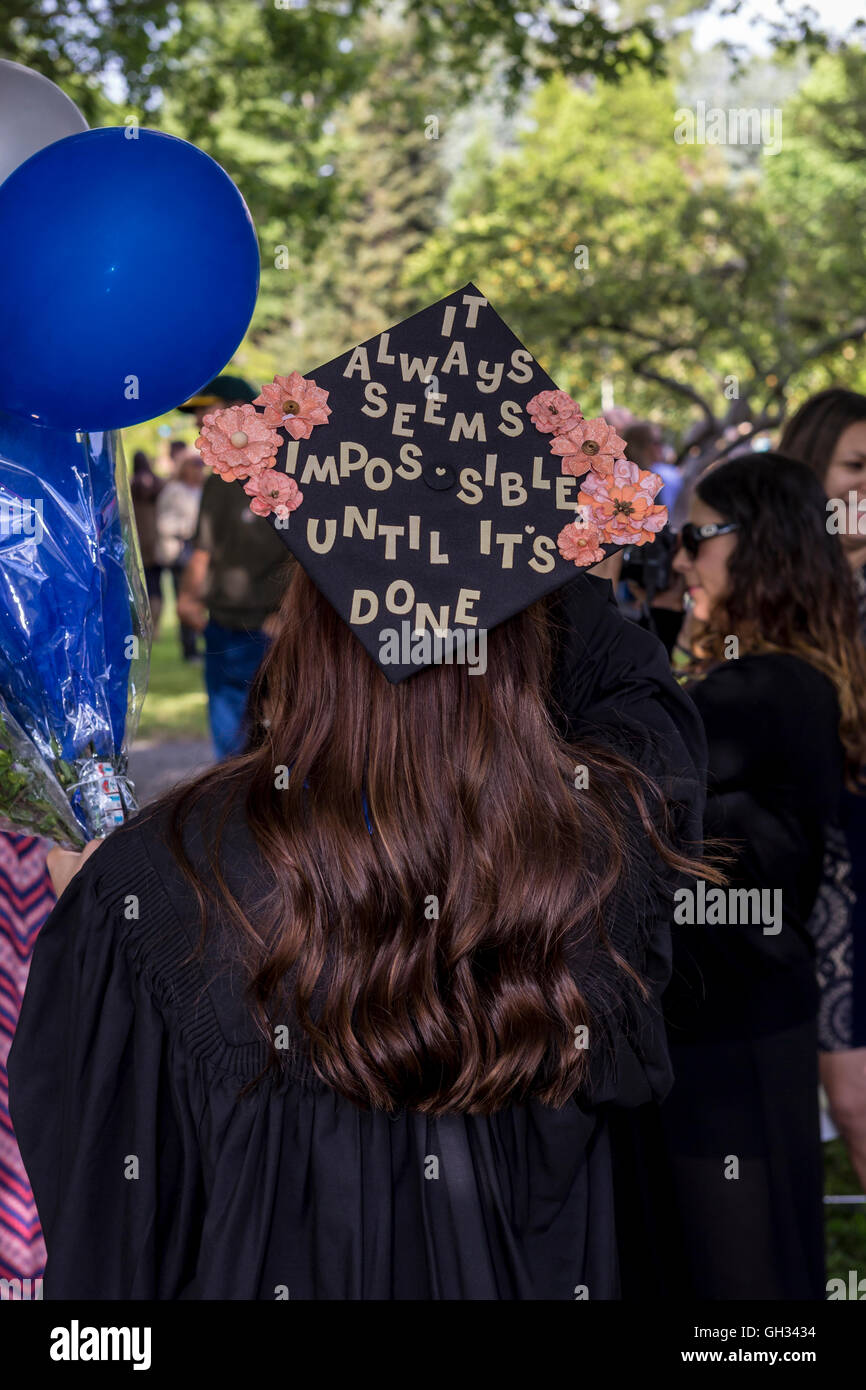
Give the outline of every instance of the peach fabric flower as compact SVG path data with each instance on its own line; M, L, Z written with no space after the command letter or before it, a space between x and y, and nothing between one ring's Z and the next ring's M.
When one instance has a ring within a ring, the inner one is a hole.
M652 502L662 481L657 474L641 470L626 460L618 460L609 476L603 477L594 473L584 480L578 498L578 504L588 506L591 523L598 526L603 543L642 545L653 539L669 519L667 509Z
M609 475L612 471L614 463L625 454L626 442L600 417L579 421L562 434L555 437L551 444L551 452L563 458L562 471L575 477L586 473L590 467L600 475Z
M279 435L267 426L251 403L229 407L206 415L202 424L202 433L196 441L196 446L206 464L210 465L226 481L243 479L271 466L281 443Z
M564 527L557 537L557 544L560 555L566 560L574 562L576 566L581 567L597 564L605 558L604 553L600 546L600 534L597 526L585 522L581 516Z
M251 497L250 508L255 514L265 517L272 513L283 520L302 503L303 497L294 479L276 468L269 468L252 477L244 486L245 492Z
M580 407L567 392L557 389L540 392L527 403L526 409L538 430L545 433L560 434L583 419Z
M256 398L254 404L264 406L263 417L265 424L286 430L293 439L309 439L313 426L327 422L331 409L325 403L330 392L318 387L312 379L306 379L295 370L288 376L275 376L272 383L263 386L260 396Z

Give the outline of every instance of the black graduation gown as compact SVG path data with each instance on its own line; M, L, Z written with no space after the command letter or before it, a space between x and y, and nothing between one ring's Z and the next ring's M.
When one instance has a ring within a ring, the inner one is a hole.
M238 1093L260 1070L265 1055L244 1004L229 933L214 925L203 962L190 959L198 922L194 897L166 847L164 810L157 805L112 834L72 880L40 934L9 1064L12 1118L48 1246L44 1298L195 1299L610 1299L620 1296L608 1111L664 1096L672 1081L657 998L670 970L668 907L643 879L624 890L607 926L611 939L652 985L650 1002L638 1006L600 952L581 963L587 988L622 996L610 1050L595 1049L590 1086L560 1110L533 1103L507 1108L492 1117L365 1113L318 1081L299 1060L292 1076ZM659 644L619 617L606 583L581 577L562 598L568 629L563 645L558 695L571 728L644 746L648 763L680 790L684 816L699 817L701 737L687 701L671 680ZM244 821L235 819L222 869L239 895L257 884L261 863ZM190 854L200 854L213 808L205 803L186 837Z
M663 999L676 1082L659 1113L671 1161L677 1218L665 1220L667 1275L653 1279L654 1292L714 1299L822 1299L825 1295L822 1158L819 1132L815 952L807 924L821 878L826 828L836 815L844 770L836 695L830 680L797 656L771 653L750 655L717 668L689 687L708 734L709 766L705 832L730 844L734 857L727 871L730 887L781 891L781 931L765 931L761 925L673 925L673 976Z

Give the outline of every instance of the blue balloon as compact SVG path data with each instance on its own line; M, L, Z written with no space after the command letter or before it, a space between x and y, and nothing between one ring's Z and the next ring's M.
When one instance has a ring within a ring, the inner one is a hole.
M240 343L252 317L258 288L259 258L255 228L239 190L215 161L187 141L148 129L127 127L90 130L55 142L28 159L0 185L0 407L58 429L92 431L119 429L159 416L197 392L222 370Z

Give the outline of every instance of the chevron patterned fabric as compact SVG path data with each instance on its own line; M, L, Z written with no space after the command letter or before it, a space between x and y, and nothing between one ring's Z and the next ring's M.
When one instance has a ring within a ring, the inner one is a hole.
M37 837L0 833L0 1279L25 1279L41 1277L45 1261L45 1249L35 1204L12 1129L8 1106L8 1083L6 1063L20 1009L35 940L56 900L45 863L50 843Z

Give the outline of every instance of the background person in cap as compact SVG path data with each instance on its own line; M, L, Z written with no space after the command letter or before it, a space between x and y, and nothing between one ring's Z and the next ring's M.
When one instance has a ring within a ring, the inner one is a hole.
M672 678L662 646L618 613L609 584L587 573L616 544L647 542L666 514L652 502L660 482L617 455L623 441L553 384L472 284L308 375L278 376L251 405L232 407L204 422L201 446L226 494L240 486L298 560L250 699L254 733L246 750L147 807L91 853L38 940L10 1064L12 1118L46 1231L45 1296L187 1299L612 1299L621 1296L609 1110L652 1103L672 1084L658 997L668 976L671 894L700 835L703 742L698 714ZM141 1180L129 1182L117 1155L127 1153L134 1135ZM131 892L147 907L134 923L123 912Z
M191 554L193 536L197 528L203 488L204 467L201 457L195 450L188 448L177 457L176 476L164 483L156 502L156 557L158 565L172 576L176 598L180 595L182 579ZM181 647L184 660L200 659L197 647L197 629L186 623L179 614Z
M215 473L204 482L198 521L178 600L178 619L192 630L205 633L205 678L211 734L217 759L238 751L246 735L244 718L250 684L269 642L290 567L284 546L270 524L250 511L249 499L240 483L227 486ZM195 415L199 427L207 414L234 403L251 401L256 391L239 376L222 375L180 408Z

